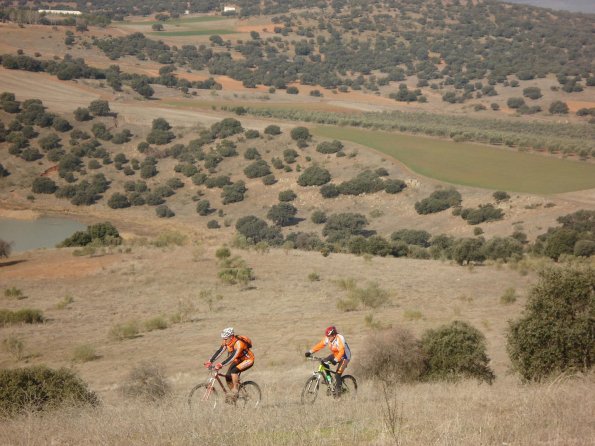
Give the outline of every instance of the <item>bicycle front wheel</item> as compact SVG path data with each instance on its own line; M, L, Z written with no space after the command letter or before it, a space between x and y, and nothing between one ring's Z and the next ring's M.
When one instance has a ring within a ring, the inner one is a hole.
M311 376L307 381L302 391L301 396L301 404L313 404L317 397L320 386L320 376Z
M259 387L255 382L251 381L247 381L242 383L239 390L236 405L243 408L255 408L259 406L261 399L261 391Z
M348 399L352 399L356 397L357 391L357 381L353 376L349 375L342 376L342 381L341 398Z
M222 404L224 396L222 392L218 392L214 387L203 383L196 386L189 393L187 401L190 408L195 409L202 407L209 407L213 409L217 408Z

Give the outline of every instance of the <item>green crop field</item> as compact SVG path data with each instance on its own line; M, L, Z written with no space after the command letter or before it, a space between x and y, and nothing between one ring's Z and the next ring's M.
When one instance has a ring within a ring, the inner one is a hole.
M460 143L424 137L335 126L321 126L314 129L313 133L318 136L350 141L375 149L399 160L416 173L450 183L499 190L544 194L553 194L595 188L595 165L584 162L558 159L537 154L526 153L468 143Z
M193 17L163 21L125 21L118 24L123 26L130 25L150 25L154 24L159 23L166 25L180 25L194 23L200 23L217 21L230 20L229 17L215 16L204 16L200 17Z
M153 32L149 33L150 35L167 37L190 36L218 35L234 34L238 33L231 29L202 29L198 30L175 31L167 32L169 31L157 32Z

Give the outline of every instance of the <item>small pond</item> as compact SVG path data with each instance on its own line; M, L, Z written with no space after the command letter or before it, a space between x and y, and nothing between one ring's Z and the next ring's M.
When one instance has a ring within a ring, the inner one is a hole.
M20 220L5 218L0 218L0 239L13 243L11 252L15 253L40 248L50 248L55 246L76 231L85 230L86 225L74 220L54 217L42 217L35 220Z

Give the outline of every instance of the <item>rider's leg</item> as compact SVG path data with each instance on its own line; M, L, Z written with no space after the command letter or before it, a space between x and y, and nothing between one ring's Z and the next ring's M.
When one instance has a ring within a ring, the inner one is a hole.
M232 374L233 384L233 392L238 393L239 387L240 373L247 370L253 366L254 362L251 358L243 361L236 366L233 370L234 374Z
M349 362L350 361L346 359L342 359L338 364L335 377L336 379L336 395L340 395L342 390L342 375Z

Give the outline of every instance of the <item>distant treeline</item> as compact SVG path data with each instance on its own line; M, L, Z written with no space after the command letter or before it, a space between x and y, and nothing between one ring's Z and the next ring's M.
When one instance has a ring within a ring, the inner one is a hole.
M192 81L176 78L172 73L173 67L165 66L160 69L160 76L156 77L121 72L117 65L113 65L106 69L102 69L91 67L81 58L73 58L69 55L65 55L63 59L53 60L41 60L22 54L15 55L5 54L0 56L0 64L5 68L15 70L21 70L35 72L46 72L56 76L61 80L84 79L105 79L114 90L119 91L124 83L130 84L133 89L143 96L148 97L153 96L153 91L149 84L160 84L170 87L180 88L184 92L190 88L203 89L221 89L221 85L210 78L204 81Z

